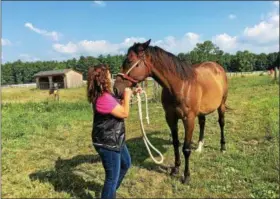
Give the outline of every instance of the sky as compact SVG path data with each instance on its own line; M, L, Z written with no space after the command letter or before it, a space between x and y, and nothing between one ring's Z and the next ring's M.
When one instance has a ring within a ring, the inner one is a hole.
M279 51L279 1L133 1L57 1L13 1L2 1L2 34L1 41L2 51L1 57L2 63L15 61L19 59L23 61L52 60L64 60L78 58L82 55L91 56L125 54L130 46L135 42L143 42L151 38L151 45L156 45L172 53L177 54L181 52L186 53L191 50L199 43L210 40L224 51L233 54L239 50L248 50L255 53L266 53Z

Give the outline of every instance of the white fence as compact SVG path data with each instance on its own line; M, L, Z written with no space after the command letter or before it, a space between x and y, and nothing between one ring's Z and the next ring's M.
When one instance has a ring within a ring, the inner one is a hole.
M6 88L21 87L36 87L36 83L28 83L26 84L17 84L5 85L1 85L1 88Z
M250 72L229 72L228 71L227 76L231 77L238 76L257 76L262 74L267 75L268 75L268 72L266 71L254 71ZM1 85L1 88L5 88L20 87L36 87L36 83L29 83L27 84L19 84L5 85ZM154 81L151 77L147 78L148 81ZM85 80L83 80L83 83L85 84L88 82ZM114 77L115 77L115 74L113 74L112 77ZM113 78L113 82L114 82L114 78ZM157 85L156 86L157 88Z
M250 72L228 72L226 73L228 77L239 76L257 76L262 74L266 75L269 73L266 71L254 71Z

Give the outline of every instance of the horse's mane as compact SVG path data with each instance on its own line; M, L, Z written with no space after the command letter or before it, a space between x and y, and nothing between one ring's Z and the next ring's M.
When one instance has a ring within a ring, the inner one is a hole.
M155 65L156 64L158 63L163 66L161 70L168 72L170 72L175 75L179 77L183 80L190 80L194 78L195 77L195 73L190 63L180 60L178 57L171 53L166 51L161 48L157 46L151 47L153 46L149 46L147 49L148 54L150 54Z

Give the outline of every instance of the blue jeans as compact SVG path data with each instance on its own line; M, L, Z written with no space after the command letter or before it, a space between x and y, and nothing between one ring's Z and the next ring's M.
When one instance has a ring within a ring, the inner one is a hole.
M110 150L100 147L94 146L94 147L100 156L102 161L103 166L105 170L105 180L101 196L102 199L111 199L116 198L116 191L119 187L124 177L128 170L131 165L131 158L128 150L126 145L125 145L121 148L120 152Z

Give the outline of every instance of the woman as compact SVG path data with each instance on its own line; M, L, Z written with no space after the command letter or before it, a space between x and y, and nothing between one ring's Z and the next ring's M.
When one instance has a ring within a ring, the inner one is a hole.
M105 170L105 180L102 192L101 198L116 198L116 191L120 185L131 164L131 158L125 142L125 128L124 119L129 116L129 103L132 92L130 88L126 88L124 94L122 104L113 95L111 89L111 76L108 65L100 64L88 70L88 78L87 89L88 101L92 104L94 116L92 135L92 139L94 147L102 159L102 163Z

